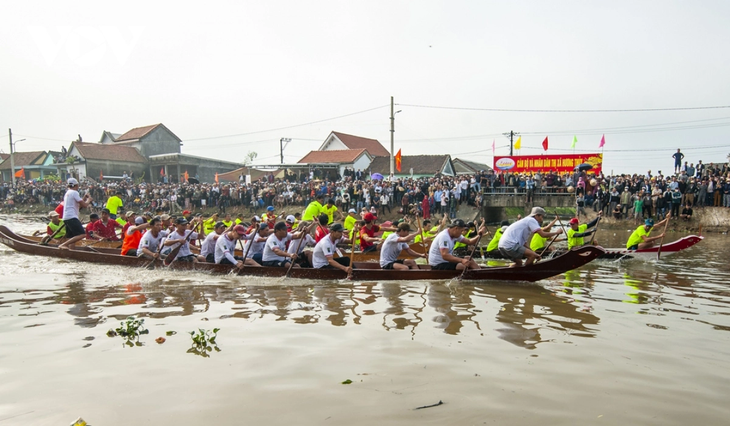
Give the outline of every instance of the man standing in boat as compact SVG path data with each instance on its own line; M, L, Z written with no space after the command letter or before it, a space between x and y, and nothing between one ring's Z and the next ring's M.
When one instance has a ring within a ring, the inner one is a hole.
M528 245L531 240L534 233L538 233L542 238L549 238L563 233L562 229L552 232L545 231L541 228L541 224L545 215L545 210L540 207L533 207L530 215L510 225L503 234L498 244L499 251L503 256L514 261L514 266L518 267L523 265L522 261L523 257L527 258L525 266L530 265L542 257L530 249Z
M671 217L671 211L664 219L655 225L653 219L650 218L645 220L645 224L640 226L632 233L627 242L626 247L629 250L637 250L647 249L653 247L656 241L663 238L664 234L659 235L652 237L649 236L654 226L663 226Z
M59 246L59 249L67 249L74 248L76 242L82 239L87 235L78 217L80 208L85 208L92 204L93 199L88 192L83 198L78 194L79 182L74 178L69 178L67 182L68 188L65 194L63 203L64 207L62 218L66 226L66 236L68 240Z
M424 258L428 255L424 253L418 253L411 249L408 244L418 234L414 233L410 233L411 229L409 224L404 222L399 224L396 232L389 235L383 243L380 253L380 266L384 269L394 269L398 270L417 269L417 263L412 259L398 259L398 257L403 250L413 257L419 257Z
M454 256L453 249L456 242L461 242L467 245L474 245L481 235L485 234L486 228L482 225L479 229L477 235L470 239L465 238L462 234L468 225L461 219L455 219L449 226L438 234L430 245L428 256L429 263L433 270L449 270L480 269L479 265L469 256L463 258Z
M580 224L579 219L574 217L569 222L570 228L567 232L568 249L578 248L585 244L584 237L592 234L596 231L595 227L601 217L603 212L599 210L597 217L592 221L587 224Z

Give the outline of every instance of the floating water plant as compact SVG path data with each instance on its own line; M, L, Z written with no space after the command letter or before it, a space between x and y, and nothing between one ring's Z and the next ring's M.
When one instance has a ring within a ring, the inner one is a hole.
M192 347L186 352L206 357L210 357L209 353L214 350L218 352L220 351L216 342L217 334L220 330L219 328L215 328L211 331L202 329L198 329L198 331L189 332L192 340Z
M107 336L112 337L118 335L124 337L128 346L142 346L142 344L139 340L139 336L150 332L144 326L144 319L137 319L133 317L128 317L126 320L122 321L120 327L113 330L111 329L107 332Z

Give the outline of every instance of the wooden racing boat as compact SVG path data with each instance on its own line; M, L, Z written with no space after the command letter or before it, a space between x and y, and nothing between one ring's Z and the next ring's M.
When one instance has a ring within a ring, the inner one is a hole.
M75 244L78 246L91 246L95 248L102 248L121 249L122 243L121 241L104 241L89 239L82 239ZM31 236L21 235L22 238L39 243L40 243L42 239L45 234L37 236ZM56 246L66 241L66 238L55 238L49 241L49 245Z
M650 260L657 259L657 253L660 245L656 245L650 248L637 250L629 250L625 248L609 248L605 249L606 253L598 257L601 259L611 259L638 258L646 260ZM663 244L661 248L661 257L668 256L678 253L695 245L704 239L704 236L689 235L672 242Z
M503 267L486 267L476 270L468 270L462 275L465 280L525 281L532 282L548 278L585 265L605 252L601 247L589 246L569 251L560 256L528 266L515 268ZM117 265L142 268L150 263L148 259L108 253L106 251L117 251L113 249L101 249L97 250L87 247L78 247L73 250L61 250L54 246L45 246L17 235L5 226L0 226L0 242L17 251L25 254L111 265ZM421 265L418 269L402 271L394 270L382 270L376 262L356 262L351 279L359 281L412 280L447 280L460 277L462 271L451 271L433 270L427 265ZM267 277L285 277L287 272L287 268L267 267L245 267L237 271L233 266L204 263L173 262L170 268L180 270L191 270L216 274L227 274L233 272L239 275ZM326 280L338 280L348 278L344 271L333 269L293 268L289 274L290 278ZM159 268L161 262L156 262Z

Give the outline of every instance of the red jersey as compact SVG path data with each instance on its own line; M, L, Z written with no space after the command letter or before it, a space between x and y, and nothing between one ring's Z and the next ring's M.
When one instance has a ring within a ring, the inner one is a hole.
M86 238L88 239L92 239L92 233L96 235L95 229L95 225L99 220L93 222L89 222L86 226L85 230L86 232Z
M315 242L318 242L329 234L329 230L320 225L318 225L315 234Z
M101 237L113 241L119 241L119 238L117 237L115 229L123 227L115 220L109 219L105 225L101 219L94 223L93 231L97 237Z
M366 235L369 237L374 238L376 233L380 232L380 227L377 225L373 225L372 228L368 229L367 226L363 226L360 231L360 244L361 250L364 250L373 245L375 244L367 241L361 236Z

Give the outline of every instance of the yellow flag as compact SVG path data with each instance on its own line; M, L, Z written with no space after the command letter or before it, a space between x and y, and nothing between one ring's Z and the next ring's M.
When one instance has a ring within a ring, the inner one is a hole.
M517 140L514 145L514 149L520 149L521 147L521 135Z

